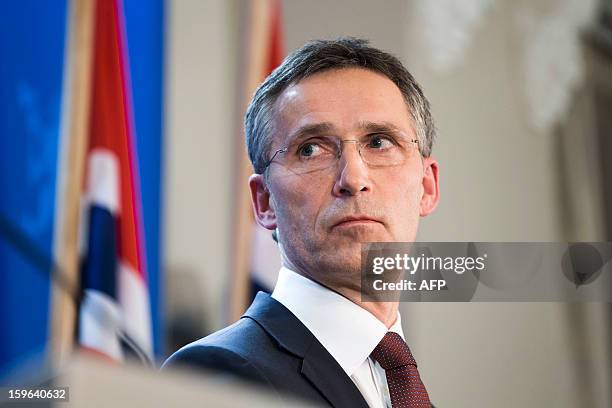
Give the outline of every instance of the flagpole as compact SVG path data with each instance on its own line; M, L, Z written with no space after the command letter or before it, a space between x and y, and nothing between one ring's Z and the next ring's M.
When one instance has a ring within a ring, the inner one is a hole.
M243 129L241 125L237 131L238 137L236 153L236 161L237 165L234 183L237 187L233 213L234 222L231 236L230 259L231 277L229 281L228 299L229 307L225 316L226 324L237 320L246 309L248 297L251 248L253 220L250 195L247 185L248 178L253 171L245 149ZM239 103L240 113L238 123L242 124L244 113L252 95L265 76L266 64L270 51L268 42L270 31L270 21L272 2L268 0L254 0L246 3L246 29L243 34L241 47L243 63L241 65L248 69L241 77L242 90Z
M69 0L64 62L62 112L60 134L61 140L59 152L55 210L54 249L55 263L70 287L78 289L79 279L79 242L80 198L83 185L90 101L93 32L94 0ZM65 361L73 347L77 317L76 298L62 288L51 285L51 297L49 339L49 353L52 363L56 365Z

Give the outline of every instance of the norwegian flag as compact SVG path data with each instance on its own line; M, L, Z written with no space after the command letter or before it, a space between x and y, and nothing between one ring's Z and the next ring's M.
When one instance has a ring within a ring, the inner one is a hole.
M81 347L117 361L123 361L134 355L141 361L151 362L153 353L150 304L146 272L138 170L133 127L129 76L121 5L118 0L97 0L94 14L91 98L84 192L82 197L81 244L81 286L83 295L78 314L78 341Z

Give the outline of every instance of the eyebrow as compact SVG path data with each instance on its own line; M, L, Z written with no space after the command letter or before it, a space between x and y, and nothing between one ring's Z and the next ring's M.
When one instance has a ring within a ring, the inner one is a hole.
M322 122L320 123L310 124L301 127L291 134L288 140L292 143L304 139L308 137L316 136L320 136L324 134L328 134L335 131L335 127L332 123L328 122Z
M294 132L291 135L288 139L289 143L295 143L307 138L324 135L328 135L331 133L337 133L337 129L331 122L322 122L302 126ZM380 122L362 121L356 126L360 130L369 133L387 133L396 134L402 136L407 136L405 131L402 130L390 122L384 121Z
M358 128L369 133L375 133L379 132L390 133L394 133L402 135L406 135L406 132L400 129L400 128L389 122L384 121L382 122L377 122L365 121L359 123Z

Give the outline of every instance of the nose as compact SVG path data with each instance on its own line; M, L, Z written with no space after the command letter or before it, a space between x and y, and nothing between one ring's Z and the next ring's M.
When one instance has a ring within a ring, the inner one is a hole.
M339 171L336 177L333 189L334 195L339 197L344 196L354 196L360 193L371 190L368 167L362 159L357 141L347 140L341 144L340 156L338 160ZM354 147L344 146L345 145L354 145Z

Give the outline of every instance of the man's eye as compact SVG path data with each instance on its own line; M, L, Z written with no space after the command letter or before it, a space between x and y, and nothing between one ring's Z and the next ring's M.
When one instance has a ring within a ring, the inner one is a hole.
M311 157L318 154L320 151L321 147L318 145L314 143L309 143L302 145L298 150L298 154L303 157Z
M392 140L388 137L383 135L375 135L373 136L372 136L368 144L369 149L370 148L377 149L386 149L392 147L394 144Z

